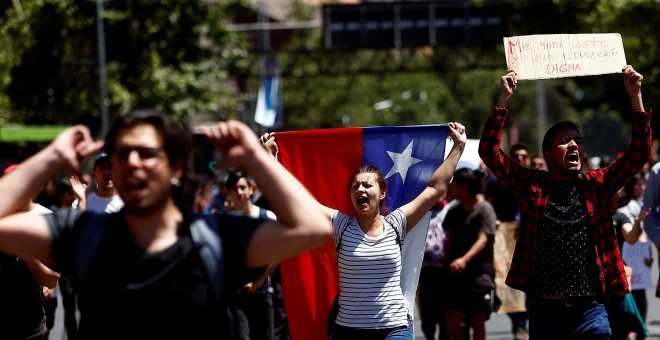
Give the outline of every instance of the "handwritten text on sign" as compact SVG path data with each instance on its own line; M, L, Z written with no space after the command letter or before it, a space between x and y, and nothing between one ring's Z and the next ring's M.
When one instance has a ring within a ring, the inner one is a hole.
M517 74L518 79L544 79L617 73L621 72L626 63L625 55L621 36L616 33L605 33L601 34L566 34L536 35L509 37L504 37L504 45L507 65L508 69L514 70Z

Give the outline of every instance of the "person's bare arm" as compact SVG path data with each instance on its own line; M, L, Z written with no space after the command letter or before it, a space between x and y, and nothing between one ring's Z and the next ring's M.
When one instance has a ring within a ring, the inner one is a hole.
M642 100L641 87L643 80L643 76L639 73L634 70L632 66L627 65L623 68L624 80L624 84L627 92L630 97L631 101L632 109L636 111L644 111L643 101Z
M501 89L496 105L500 108L505 109L508 107L508 103L517 88L517 74L512 70L508 70L506 74L500 78L501 84Z
M254 281L246 284L243 288L247 293L254 293L257 289L263 285L268 278L275 270L279 264L280 263L273 263L268 266L261 277Z
M60 133L53 142L33 156L24 161L17 169L0 178L0 209L0 251L24 258L35 258L46 264L51 264L51 246L46 221L43 216L19 214L11 215L38 193L57 172L66 171L78 174L80 163L83 159L95 153L103 146L103 142L96 142L92 139L88 129L83 126L75 126Z
M78 200L78 204L77 208L82 210L86 210L86 202L87 198L86 195L86 191L87 185L81 181L79 176L74 174L70 176L70 180L73 191L75 196Z
M36 280L39 284L45 287L52 289L56 287L60 277L60 273L53 270L46 266L38 260L31 258L33 259L24 259Z
M486 247L487 242L488 238L487 234L483 232L479 232L477 239L466 253L462 256L456 259L450 264L449 268L451 272L462 272L466 267L468 262L469 262Z
M103 146L103 142L94 142L88 130L85 126L75 126L64 131L51 143L39 152L22 163L20 167L0 179L0 192L4 193L0 197L0 218L16 211L34 196L59 172L64 171L77 174L80 170L80 162L97 151Z
M406 216L407 231L410 231L442 196L446 193L449 183L452 178L460 157L465 147L467 140L464 125L453 122L448 124L450 136L454 142L453 146L447 157L432 175L427 187L413 200L400 208Z
M221 167L241 166L250 173L278 216L278 220L265 222L255 233L249 243L246 255L246 265L251 268L260 267L284 260L323 245L331 235L332 227L329 219L319 207L315 200L305 187L282 166L267 153L252 130L245 124L231 120L202 130L207 138L220 150L223 157L217 164Z
M634 244L638 241L639 237L642 233L641 222L642 224L653 210L649 207L644 207L635 219L633 223L624 223L621 228L623 237L625 241L630 244Z

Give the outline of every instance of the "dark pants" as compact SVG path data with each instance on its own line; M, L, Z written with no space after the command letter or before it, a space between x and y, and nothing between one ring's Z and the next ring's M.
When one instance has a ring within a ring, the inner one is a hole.
M599 340L609 340L612 333L604 304L598 302L593 298L584 297L580 298L569 298L564 300L546 299L529 299L529 332L530 340L580 339Z
M634 332L638 334L638 339L645 339L647 331L643 320L635 303L634 298L631 293L624 295L616 295L614 294L608 297L605 304L609 319L612 335L611 340L627 339L627 337L630 332Z
M67 338L69 340L74 340L78 339L78 327L76 315L77 313L77 302L76 304L77 296L70 282L66 277L61 277L58 283L63 304L64 314L64 321Z
M288 321L284 303L283 291L279 269L278 266L275 271L271 275L271 283L273 290L272 300L274 316L274 336L275 340L286 340L290 339L288 325Z
M43 305L46 317L46 326L49 331L53 328L55 319L55 312L57 308L58 301L57 297L54 297L50 299L45 301L44 301Z
M245 317L244 321L247 321L247 327L249 331L249 340L274 340L274 318L272 296L272 292L256 292L251 294L241 293L238 299L237 308L243 313Z
M449 340L449 335L447 331L444 300L443 296L442 285L443 269L435 267L423 267L420 273L418 289L422 332L427 340L431 340L435 339L436 329L439 328L439 340Z
M643 320L646 321L647 312L648 308L648 302L646 296L646 290L642 289L638 290L634 290L631 292Z
M513 313L509 313L507 314L511 320L512 326L512 333L514 334L517 332L527 332L527 325L528 317L527 312L517 312Z

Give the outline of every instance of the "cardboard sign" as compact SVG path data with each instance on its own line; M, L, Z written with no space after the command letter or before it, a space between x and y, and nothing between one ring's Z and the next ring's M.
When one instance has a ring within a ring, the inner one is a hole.
M617 33L605 33L601 34L568 34L534 35L510 37L503 38L507 67L515 71L519 80L530 79L545 79L606 74L611 73L621 73L624 66L627 65L621 36Z

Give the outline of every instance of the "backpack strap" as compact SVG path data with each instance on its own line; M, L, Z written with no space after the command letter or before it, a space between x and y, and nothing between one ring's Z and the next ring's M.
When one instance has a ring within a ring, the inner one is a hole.
M402 245L399 232L398 232L396 228L392 227L392 228L394 231L396 235L396 240L400 248L400 251L402 251Z
M222 256L223 251L217 224L217 215L199 214L192 219L190 226L191 237L193 242L198 248L199 254L203 262L214 290L216 301L220 303L222 295L224 271L224 264Z
M350 217L344 226L343 226L341 231L340 234L339 240L336 247L336 250L338 253L341 246L341 243L343 235L347 228L349 223L350 223ZM402 250L402 244L400 239L400 235L396 228L392 227L396 235L396 239L397 243L399 245L401 252Z
M224 267L222 259L222 246L219 235L217 224L216 216L200 214L194 217L190 225L191 237L193 242L198 248L199 253L214 289L216 299L219 303L222 296ZM81 283L83 283L88 268L101 239L108 227L110 221L114 214L89 214L89 215L82 228L80 237L77 244L76 257L76 274Z
M263 208L259 207L259 218L263 220L264 219L268 219L268 217L267 210Z
M94 254L99 245L101 239L107 229L109 222L113 215L114 214L103 214L87 213L88 216L83 225L80 236L76 246L76 258L75 265L76 274L81 285L83 284L86 273Z
M340 246L341 248L341 243L343 236L343 235L347 228L349 224L351 219L349 218L348 217L347 221L342 227L340 234L339 239L336 246L336 252L339 252Z

